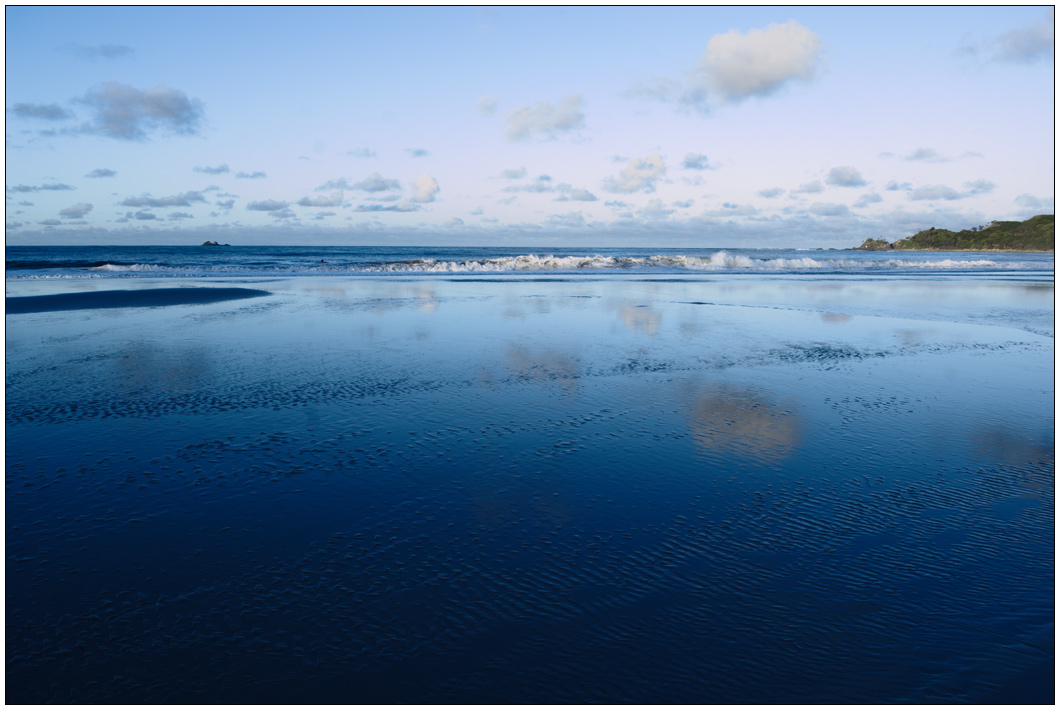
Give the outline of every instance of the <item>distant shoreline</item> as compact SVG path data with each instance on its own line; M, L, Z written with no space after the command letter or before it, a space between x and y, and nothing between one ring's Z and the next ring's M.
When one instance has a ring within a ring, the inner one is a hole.
M998 248L988 249L931 248L893 247L890 249L864 249L861 247L851 247L849 248L844 248L838 251L884 251L907 252L921 252L942 253L946 252L965 253L1030 253L1051 254L1055 253L1055 249L1042 250L1038 249L1004 249Z
M923 230L909 237L890 243L883 239L867 239L854 250L873 251L993 252L1039 253L1055 253L1055 215L1037 215L1022 222L1010 221L994 221L981 227L975 227L957 232L933 227Z

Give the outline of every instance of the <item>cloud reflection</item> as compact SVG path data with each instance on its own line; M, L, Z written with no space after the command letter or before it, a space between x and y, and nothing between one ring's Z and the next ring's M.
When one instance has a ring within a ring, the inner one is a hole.
M851 316L847 314L837 313L821 313L821 317L824 322L836 324L842 324L848 322L851 318Z
M1023 465L1033 462L1052 459L1055 451L1054 441L1051 435L1052 427L1050 422L1043 426L1037 437L1030 432L1017 432L1003 426L991 426L983 425L976 428L971 438L979 456L1012 465Z
M556 382L564 391L570 392L577 389L580 366L577 360L563 353L548 349L535 352L519 346L509 346L506 353L507 366L512 378L527 380L548 385Z
M437 310L441 302L435 290L418 285L410 286L394 286L373 290L370 297L359 297L360 291L355 290L351 293L349 289L340 285L325 285L307 284L300 287L300 291L328 299L330 307L342 310L361 310L376 314L385 314L411 307L425 314L431 314Z
M689 413L691 433L697 449L711 458L736 458L768 464L777 464L795 454L801 442L800 422L795 408L782 406L766 392L751 388L720 385L715 385L697 395Z
M626 327L633 332L653 336L657 335L661 321L661 313L647 306L625 306L619 309L619 315Z
M199 390L209 381L213 369L210 356L201 348L185 348L175 352L159 348L147 343L139 343L129 347L114 362L113 385L116 390L135 393L152 392L184 393Z

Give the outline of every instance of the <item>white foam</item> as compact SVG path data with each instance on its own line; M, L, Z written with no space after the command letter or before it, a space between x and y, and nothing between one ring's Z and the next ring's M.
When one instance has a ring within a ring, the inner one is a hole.
M693 256L678 254L643 256L523 254L517 256L463 260L413 259L404 261L361 263L239 263L164 265L138 263L130 264L105 264L101 266L40 273L8 272L7 279L168 277L185 278L220 276L336 276L372 273L532 273L536 272L597 273L678 273L683 272L750 273L819 273L842 274L996 271L1039 271L1046 267L1041 263L985 259L934 259L926 255L916 258L892 258L864 255L854 258L825 258L821 255L792 258L768 258L719 250L707 256Z

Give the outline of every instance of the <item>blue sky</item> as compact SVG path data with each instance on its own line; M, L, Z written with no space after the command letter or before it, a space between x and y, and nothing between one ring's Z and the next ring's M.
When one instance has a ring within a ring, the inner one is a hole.
M159 8L7 7L6 235L8 244L182 244L217 239L234 244L348 244L774 247L854 246L870 236L896 239L927 227L963 228L1054 211L1054 11L1045 7L839 8Z

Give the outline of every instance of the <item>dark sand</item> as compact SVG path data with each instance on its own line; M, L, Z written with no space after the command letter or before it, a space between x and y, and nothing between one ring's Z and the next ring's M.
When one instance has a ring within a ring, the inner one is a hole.
M236 288L191 287L187 288L163 288L143 290L120 290L21 297L6 297L5 307L7 315L75 310L115 308L152 307L209 303L250 298L269 295L269 291L256 289Z

